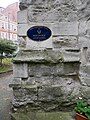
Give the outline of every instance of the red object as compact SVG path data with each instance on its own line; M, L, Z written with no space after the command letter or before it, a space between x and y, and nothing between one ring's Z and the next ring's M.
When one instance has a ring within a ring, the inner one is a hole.
M76 120L87 120L89 119L84 116L78 113L76 113Z

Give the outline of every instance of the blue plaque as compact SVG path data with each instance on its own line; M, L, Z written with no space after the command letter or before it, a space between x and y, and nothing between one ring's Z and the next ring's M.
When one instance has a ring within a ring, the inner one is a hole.
M48 37L49 39L52 33L51 31L48 27L42 26L33 26L35 27L31 27L27 32L27 36L32 40L37 41L43 41L48 39Z

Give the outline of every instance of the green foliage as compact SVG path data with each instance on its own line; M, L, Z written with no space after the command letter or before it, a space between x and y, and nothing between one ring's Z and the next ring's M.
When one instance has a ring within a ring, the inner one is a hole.
M90 105L87 104L87 102L81 100L77 102L75 109L75 111L83 115L85 115L89 120L90 118Z
M4 53L8 55L11 54L15 51L16 51L17 47L12 41L4 39L0 39L0 51L1 57L0 55L1 62L2 64L3 54Z
M11 41L4 39L0 39L0 51L1 55L2 53L11 54L17 49L17 48L12 41Z
M2 65L0 65L0 72L6 72L10 70L12 70L12 58L3 58L2 63Z

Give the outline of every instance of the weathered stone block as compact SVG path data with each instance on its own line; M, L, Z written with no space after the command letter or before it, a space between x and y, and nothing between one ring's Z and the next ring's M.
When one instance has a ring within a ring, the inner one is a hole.
M14 58L14 62L18 63L16 62L21 63L22 62L26 62L33 63L31 62L36 63L50 63L48 64L53 63L61 63L62 61L62 56L60 51L58 50L49 49L39 50L32 50L28 49L30 50L25 49L23 50L18 52L17 56Z
M53 38L53 47L56 48L60 48L58 49L63 48L74 47L78 46L78 38L73 36L56 36L54 37Z
M25 88L27 92L26 96L27 98L27 103L31 103L30 102L38 100L37 99L38 94L37 91L37 87L35 86L36 87L31 86L33 87L29 87L25 86L27 87Z
M82 86L81 90L83 94L81 95L88 100L90 99L90 85L89 87L83 86Z
M72 74L70 75L77 74L78 76L80 65L79 61L78 63L68 62L70 63L64 63L64 67L63 70L65 75L67 75Z
M26 40L26 49L36 49L34 50L38 49L36 50L48 48L52 48L52 37L51 37L48 39L44 41L34 41L27 37Z
M24 89L18 88L20 89L14 89L13 93L15 98L17 98L15 99L21 98L26 96L26 90Z
M90 31L90 20L88 20L87 25L87 29L89 29Z
M85 35L86 34L87 26L87 22L85 21L80 21L79 26L79 35Z
M29 67L29 76L35 76L39 77L44 76L51 76L52 74L53 69L51 65L37 64L30 64Z
M73 79L69 78L69 81L67 78L65 79L66 78L62 79L66 81L62 82L62 84L58 85L46 86L42 86L42 88L38 89L38 100L41 101L50 101L59 102L63 103L64 102L62 101L67 99L67 102L71 96L72 98L76 99L74 98L79 97L79 95L81 87L75 80L73 83Z
M37 88L30 87L24 86L24 88L16 89L15 88L13 92L14 96L14 100L13 104L14 106L18 106L18 107L22 105L25 105L29 103L32 103L33 100L33 103L36 99L37 101Z
M63 75L64 76L57 76L52 79L54 79L53 82L54 80L54 85L58 85L63 86L71 85L73 82L73 78L68 77Z
M21 50L25 48L26 48L26 37L18 37L19 47L20 51Z
M52 85L53 83L53 76L40 76L42 77L38 76L40 77L30 77L27 84L30 85L30 84L37 85L37 87L42 87L44 85ZM32 83L32 81L33 81L33 82Z
M56 77L57 76L68 75L72 75L70 76L76 75L79 71L80 63L66 62L67 63L63 63L59 64L61 63L53 65L52 66L52 74Z
M13 67L13 73L14 77L20 78L18 77L23 78L27 78L28 76L28 65L25 63L21 63L19 64L14 64Z
M24 11L18 11L17 18L17 23L20 24L27 24L27 19L28 21L27 14L27 10L22 10Z
M52 74L55 76L60 76L64 74L64 70L63 67L64 69L63 63L58 63L60 64L53 64L52 67Z
M88 47L83 47L81 53L81 59L82 65L87 65L88 59L89 55L88 57L88 53L87 50L88 52Z
M85 76L81 77L81 81L82 85L84 85L90 87L90 76L86 75L88 76Z
M81 48L85 47L89 47L90 43L89 38L84 36L80 37L78 39L78 46Z
M18 36L22 37L23 35L24 37L27 36L27 28L28 24L18 24Z
M54 36L57 35L78 35L78 22L59 22L61 23L56 23L52 25L52 31Z
M80 62L80 50L77 48L72 48L70 49L66 49L66 50L62 52L63 60L63 62Z
M9 84L9 87L16 88L20 88L21 86L21 78L14 78L12 82L12 83Z
M41 101L49 101L50 100L51 101L56 99L56 97L59 97L63 95L62 92L61 87L57 85L55 86L50 86L42 87L42 88L38 90L38 100Z

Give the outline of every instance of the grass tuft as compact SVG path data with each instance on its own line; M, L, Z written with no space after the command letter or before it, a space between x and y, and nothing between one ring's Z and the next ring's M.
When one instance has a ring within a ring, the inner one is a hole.
M0 72L6 72L10 70L12 70L12 58L5 58L2 60L2 64L0 64Z

